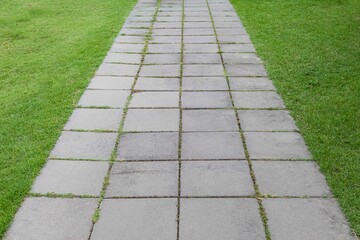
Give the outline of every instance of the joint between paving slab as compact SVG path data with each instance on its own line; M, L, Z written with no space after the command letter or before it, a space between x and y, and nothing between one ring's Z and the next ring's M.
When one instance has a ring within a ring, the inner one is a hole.
M247 149L245 137L244 133L241 126L238 111L235 111L235 115L236 117L240 135L242 142L244 150L246 160L247 160L250 172L251 178L253 182L253 186L255 191L256 198L259 206L259 211L262 221L265 233L266 238L267 240L271 240L271 237L267 222L268 222L268 220L262 201L262 195L257 184L255 175L253 169L251 160ZM213 28L218 47L220 56L222 63L229 91L230 98L232 105L235 110L235 106L231 90L229 75L227 74L226 65L223 58L221 49L221 45L218 39L218 37L215 25L210 6L208 0L206 0L206 2L209 13Z
M110 157L109 162L109 167L106 175L104 179L103 185L97 207L93 215L92 224L88 240L90 240L93 232L94 227L97 221L100 217L100 207L102 202L105 197L106 191L109 184L111 170L116 159L116 155L120 141L120 138L122 134L122 131L125 120L127 113L128 107L132 98L133 91L135 86L141 70L141 68L144 62L146 52L147 54L149 41L152 33L153 27L156 17L158 13L161 2L161 0L158 0L154 15L153 16L153 20L149 28L149 32L145 36L145 42L144 47L142 52L141 61L136 75L135 76L134 81L131 88L131 92L128 98L123 110L124 111L121 122L120 122L118 130L118 134L115 145Z

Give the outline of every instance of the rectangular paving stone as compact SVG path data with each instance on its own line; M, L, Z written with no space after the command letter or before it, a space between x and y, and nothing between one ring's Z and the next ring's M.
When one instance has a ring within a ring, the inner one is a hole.
M136 29L124 28L120 31L120 35L126 35L141 36L145 36L149 31L150 30L146 28L144 29L140 28Z
M96 199L75 198L71 199L65 198L48 198L42 197L40 198L26 198L16 215L12 224L5 237L5 239L27 239L46 240L50 239L54 240L73 239L87 239L92 227L91 217L95 210L98 204Z
M275 88L272 82L268 78L256 77L246 78L248 77L230 77L229 80L231 90L275 90Z
M244 131L294 131L298 130L293 120L288 111L280 110L238 110L241 126Z
M217 42L215 36L213 35L211 36L184 36L184 43L215 43Z
M265 199L263 202L268 219L268 225L273 240L285 240L289 239L296 240L301 240L305 239L310 240L325 240L334 239L353 240L357 239L351 234L348 224L339 207L335 199L310 199Z
M126 131L178 131L179 127L179 109L129 109L125 121L123 130Z
M168 91L172 90L179 91L180 83L180 79L178 78L153 78L139 77L137 81L135 86L135 90L143 90L147 91L158 90Z
M185 22L202 22L206 21L211 22L211 20L210 16L185 16Z
M217 53L219 52L218 45L216 44L206 44L208 43L200 44L193 44L189 43L188 45L187 42L184 46L184 52L187 53Z
M187 28L212 28L212 23L209 21L205 22L184 22L184 27Z
M74 110L71 116L63 129L68 130L91 130L93 131L98 130L102 130L117 131L119 127L121 119L123 114L123 110L117 109L83 109L79 108Z
M222 60L221 59L220 54L216 53L210 53L212 54L204 53L200 54L186 53L185 51L184 58L184 63L187 64L222 64ZM195 44L198 45L200 44Z
M217 36L219 43L251 43L251 41L248 35L238 35L234 36L224 35L219 35Z
M104 178L108 170L109 164L105 162L89 161L53 160L49 160L41 171L40 175L37 177L31 192L45 194L49 193L64 194L87 195L99 196L103 185Z
M117 133L107 133L85 132L70 132L66 131L61 134L54 148L50 154L50 158L56 158L85 159L89 159L108 160L115 145Z
M180 44L172 43L166 43L162 44L149 44L148 47L148 52L146 53L180 53L181 51L181 46Z
M144 60L144 64L180 64L181 60L181 58L180 53L172 53L168 54L164 53L165 54L146 54Z
M211 132L191 133L183 133L182 138L182 145L181 147L182 159L244 159L245 156L239 132Z
M114 163L113 167L110 174L110 183L106 192L106 197L145 197L178 196L178 162L132 162Z
M154 43L181 43L181 36L152 36L149 42L149 43L153 44Z
M182 125L183 123L182 130L185 131L239 131L236 118L234 110L184 110L182 114Z
M302 137L300 133L294 132L245 132L245 136L248 150L250 158L255 159L310 159L311 156L308 150Z
M247 34L245 30L246 29L240 28L216 28L217 35L243 35Z
M253 44L249 43L245 44L221 44L221 46L220 47L222 52L227 53L251 53L256 52L255 48L254 48Z
M184 36L210 36L215 35L213 28L185 28L184 31Z
M258 209L258 205L256 199L249 199L213 198L211 199L181 199L180 223L180 240L204 239L209 240L231 240L238 239L255 240L265 239L264 230Z
M228 87L227 82L225 77L183 77L182 82L182 87L184 91L197 90L208 90L206 91L213 90L220 90L227 91Z
M262 194L268 194L274 196L314 196L312 197L330 196L331 194L329 187L328 187L324 177L321 173L318 166L315 162L303 161L254 161L252 164L258 186Z
M163 132L161 133L126 133L121 136L120 142L117 155L118 160L172 160L178 159L178 132Z
M228 92L183 92L182 95L182 100L181 98L183 108L231 108L232 106L230 97Z
M145 43L145 38L142 36L126 36L122 35L117 37L116 37L114 41L114 42L119 43Z
M129 106L131 108L143 107L158 108L163 107L161 108L166 108L179 107L179 92L136 92L132 94L132 99Z
M117 76L135 76L137 73L139 69L139 65L121 64L103 63L99 68L96 73L96 75L100 75Z
M236 108L283 108L285 107L283 102L280 96L275 92L267 92L261 91L263 92L232 92L233 100Z
M180 65L146 65L141 67L140 76L157 77L179 77L180 75Z
M133 53L111 53L109 52L106 56L104 60L104 63L115 63L132 64L140 64L142 55L141 54Z
M250 53L222 53L223 60L225 64L258 64L262 63L262 62L259 57L256 56L256 54Z
M204 65L184 65L183 68L183 76L196 76L200 77L207 76L224 76L224 70L222 65L220 64L210 64L212 65L206 64L202 64Z
M130 90L86 90L82 96L79 101L78 106L87 107L105 107L120 108L124 107L125 104L130 94Z
M182 196L249 196L254 194L253 182L250 176L250 170L246 161L196 161L194 162L183 162L181 168L181 192Z
M226 67L228 75L229 76L244 76L249 77L247 76L254 77L258 77L267 76L265 68L261 65L242 64L238 64L228 65L227 63Z
M216 28L243 28L243 27L240 21L239 20L235 22L216 21L214 21L214 24Z
M130 44L114 43L110 49L109 52L120 53L138 53L138 54L142 53L144 48L144 44Z
M98 89L117 90L130 90L135 79L134 77L123 77L103 76L95 76L91 81L88 87L88 89Z
M154 37L155 36L181 36L181 29L153 29L152 33Z
M177 215L177 199L105 199L101 206L101 216L97 223L95 224L91 239L94 240L101 240L105 239L110 240L116 240L120 239L124 240L145 239L163 240L176 239L177 231L176 217Z

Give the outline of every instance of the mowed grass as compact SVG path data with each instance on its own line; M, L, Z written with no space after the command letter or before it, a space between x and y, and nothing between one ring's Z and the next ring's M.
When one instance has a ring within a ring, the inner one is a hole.
M64 0L60 1L40 0L2 0L0 6L0 238L3 236L14 215L30 188L34 179L39 172L58 137L60 132L76 103L110 47L112 42L135 3L135 0Z
M360 1L354 0L274 0L270 1L256 0L231 0L253 41L260 57L264 60L268 72L293 115L315 159L319 164L333 192L350 222L354 231L360 236L360 84Z

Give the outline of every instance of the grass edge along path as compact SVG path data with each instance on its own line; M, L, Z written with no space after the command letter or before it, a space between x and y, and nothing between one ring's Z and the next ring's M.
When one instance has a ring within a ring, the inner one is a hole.
M2 238L19 206L29 190L35 178L43 166L63 127L91 78L102 61L128 15L134 6L136 1L115 0L61 1L33 0L29 1L21 0L4 0L0 6L0 79L0 192L0 238Z
M262 58L269 75L296 121L314 158L318 163L328 182L334 195L337 199L351 225L355 234L360 235L360 129L359 123L360 115L359 107L360 103L360 63L360 2L352 0L329 1L293 0L288 1L230 0L247 30L257 50L258 55Z

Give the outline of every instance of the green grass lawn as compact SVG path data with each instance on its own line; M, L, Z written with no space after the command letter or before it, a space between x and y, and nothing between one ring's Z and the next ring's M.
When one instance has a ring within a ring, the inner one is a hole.
M333 192L349 220L354 231L360 236L360 106L360 0L274 0L270 1L260 0L231 0L252 39L260 56L264 61L268 72L293 115L315 159L319 164Z
M64 0L60 1L42 0L2 0L0 6L0 167L0 239L9 225L14 214L30 188L34 179L38 173L57 139L62 128L90 79L105 55L127 16L134 5L135 0Z

